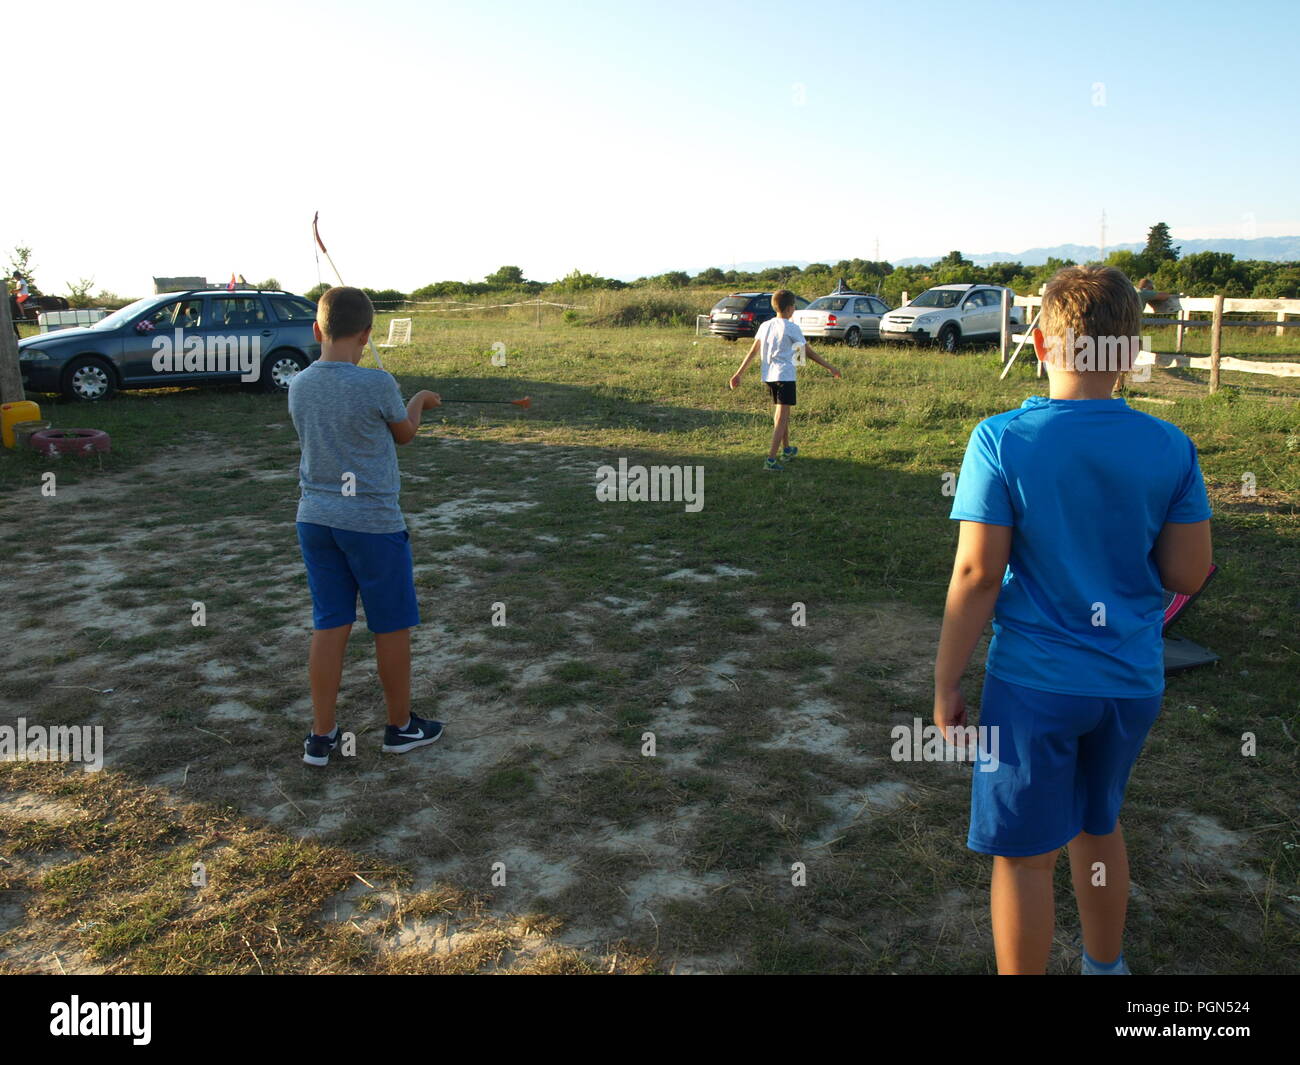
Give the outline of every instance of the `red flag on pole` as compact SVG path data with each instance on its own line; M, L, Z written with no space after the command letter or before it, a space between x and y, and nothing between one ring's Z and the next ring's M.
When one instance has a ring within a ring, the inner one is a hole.
M235 275L236 274L232 273L230 280L227 286L227 290L230 291L234 290L236 286L236 280Z

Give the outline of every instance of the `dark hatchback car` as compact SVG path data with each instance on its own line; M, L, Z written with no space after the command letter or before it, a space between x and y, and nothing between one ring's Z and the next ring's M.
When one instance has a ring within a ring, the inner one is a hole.
M241 382L271 392L286 391L293 376L321 355L313 334L316 305L305 298L287 292L239 289L174 292L143 298L111 314L90 327L60 330L22 339L19 343L19 361L24 389L34 392L56 392L73 401L96 401L109 398L120 389L141 389Z
M776 316L771 303L772 292L755 293L737 293L720 300L710 312L710 334L732 341L744 337L753 337L762 323ZM809 307L809 301L796 295L795 310L801 310Z

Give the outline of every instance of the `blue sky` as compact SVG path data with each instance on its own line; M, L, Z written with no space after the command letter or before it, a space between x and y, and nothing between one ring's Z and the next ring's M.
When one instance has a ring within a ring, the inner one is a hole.
M1168 221L1177 239L1300 234L1294 4L968 3L587 3L223 2L215 5L54 3L41 6L41 18L61 31L25 45L7 79L6 102L27 107L33 120L0 174L0 253L31 245L41 287L53 293L80 276L126 295L144 294L153 274L273 276L301 291L318 280L308 225L316 209L335 260L349 283L408 289L441 278L475 279L508 262L545 281L575 269L621 277L753 260L824 260L907 257L1097 242L1104 208L1109 244L1141 240L1152 222Z

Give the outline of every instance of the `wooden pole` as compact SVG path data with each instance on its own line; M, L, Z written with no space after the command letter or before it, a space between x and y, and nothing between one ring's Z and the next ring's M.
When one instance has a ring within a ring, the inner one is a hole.
M1281 323L1286 321L1286 311L1278 311L1276 314L1276 320ZM1285 328L1280 325L1275 328L1275 336L1280 337L1284 337L1286 332Z
M1190 312L1183 311L1180 304L1176 311L1178 322L1176 329L1176 341L1175 350L1177 354L1183 352L1183 346L1186 329L1183 322L1188 319Z
M909 293L905 290L901 292L901 302L900 306L906 306L909 301Z
M1010 314L1012 297L1005 289L1002 294L1000 321L1001 355L1002 364L1005 365L1010 347Z
M1213 393L1218 390L1220 383L1220 362L1223 320L1224 295L1217 293L1214 297L1210 355L1211 361L1209 391Z
M18 402L25 398L18 358L17 338L10 312L7 285L6 291L0 294L0 403Z

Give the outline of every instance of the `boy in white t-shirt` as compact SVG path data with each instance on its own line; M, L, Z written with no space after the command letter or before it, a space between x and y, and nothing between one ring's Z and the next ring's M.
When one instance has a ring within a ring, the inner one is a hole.
M790 408L796 404L796 361L798 349L802 348L808 359L826 368L834 378L842 378L841 371L817 356L797 325L790 320L795 306L795 295L783 288L772 295L771 304L777 315L758 328L752 345L737 371L730 378L729 387L735 389L755 354L761 351L761 375L771 394L774 405L774 422L769 454L763 469L773 472L783 471L784 467L778 459L778 451L786 461L796 456L799 448L789 445L789 424Z

